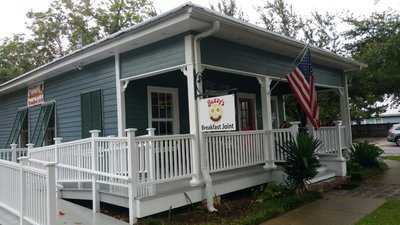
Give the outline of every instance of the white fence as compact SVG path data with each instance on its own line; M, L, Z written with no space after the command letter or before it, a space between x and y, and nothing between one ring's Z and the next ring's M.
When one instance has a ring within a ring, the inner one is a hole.
M343 126L337 125L339 126L331 127L322 127L317 130L313 130L312 133L316 138L320 140L321 144L319 148L318 149L318 153L320 154L335 155L339 157L342 157L342 150L344 147L348 147L347 144L346 137L345 132L344 134L345 129Z
M46 170L38 169L22 165L7 161L0 160L0 206L4 208L19 217L22 225L26 222L37 225L55 225L56 221L56 192L55 169L54 163L46 166Z
M0 149L0 160L3 160L17 162L17 159L21 157L25 157L27 154L27 148L17 148L16 145L12 145L10 149Z
M294 138L298 131L298 127L296 125L295 127L282 129L274 129L270 132L271 136L272 146L272 150L274 153L276 163L277 162L282 162L286 161L286 155L284 151L282 150L282 146L293 138Z
M244 167L265 163L265 158L264 151L267 147L266 138L266 132L262 130L255 131L228 132L206 133L204 135L204 144L207 161L210 172L215 172Z

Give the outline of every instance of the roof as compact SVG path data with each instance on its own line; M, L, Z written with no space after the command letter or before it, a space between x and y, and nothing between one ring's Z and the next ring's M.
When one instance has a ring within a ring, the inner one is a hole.
M221 29L214 36L241 44L289 56L297 55L305 46L305 43L267 30L257 26L216 12L189 2L169 11L126 29L110 35L103 39L83 47L66 55L19 76L0 85L0 94L6 93L18 88L24 87L77 68L102 59L107 58L116 54L140 47L172 36L190 31L201 32L209 28L212 23L216 21L220 21ZM311 51L313 55L313 61L319 64L346 71L351 71L358 70L366 65L348 58L345 58L320 48L311 47Z

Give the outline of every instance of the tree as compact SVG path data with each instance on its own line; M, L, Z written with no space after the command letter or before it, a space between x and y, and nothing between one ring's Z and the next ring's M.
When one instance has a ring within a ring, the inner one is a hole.
M27 27L32 33L31 38L27 39L22 35L17 35L7 39L0 45L1 62L0 83L29 70L42 65L81 47L94 42L106 36L136 24L157 14L151 0L103 0L99 1L89 0L53 0L47 10L40 12L35 12L31 11L26 14L29 21Z
M353 41L346 44L346 49L352 54L354 58L368 64L368 68L350 75L350 86L349 86L353 118L357 120L381 113L389 106L400 106L400 90L398 86L400 82L400 48L400 13L392 10L381 13L374 13L369 17L360 19L349 16L343 20L352 26L345 34L346 38ZM375 103L379 101L381 102L390 95L392 99L392 104L380 105Z
M0 48L0 83L4 82L14 77L15 74L22 74L38 66L43 64L49 60L45 55L39 54L39 51L35 42L31 40L26 40L24 35L15 35L11 38L7 38L1 43Z
M257 10L260 15L262 23L266 28L268 30L279 33L286 36L299 39L300 38L299 34L303 27L304 26L303 19L294 12L292 5L288 4L283 0L274 0L273 2L267 1L265 5L257 8Z
M215 11L217 11L225 15L229 16L234 17L243 21L248 22L247 16L244 13L239 7L236 2L236 0L221 0L216 4L218 5L210 5L210 8Z

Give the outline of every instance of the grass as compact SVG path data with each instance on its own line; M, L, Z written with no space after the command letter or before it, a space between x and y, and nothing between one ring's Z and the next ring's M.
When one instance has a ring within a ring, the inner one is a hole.
M365 217L359 221L356 225L398 225L400 222L400 200L389 200L380 207L370 214Z
M400 161L400 156L385 156L381 158L385 159L390 160Z

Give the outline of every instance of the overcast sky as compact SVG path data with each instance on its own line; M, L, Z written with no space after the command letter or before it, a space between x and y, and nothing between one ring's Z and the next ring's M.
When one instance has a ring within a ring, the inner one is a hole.
M309 14L309 12L316 10L323 12L327 11L333 13L339 13L345 10L348 10L358 15L367 15L376 10L380 11L389 8L400 10L400 0L286 0L287 2L292 4L297 13L302 14ZM41 10L45 10L48 6L51 0L1 0L0 17L0 39L13 34L14 33L26 33L26 18L25 14L32 9L36 11ZM256 22L258 17L254 9L256 5L261 5L264 0L237 0L238 3L248 16L252 22ZM160 12L164 12L188 1L185 0L153 0L158 11ZM192 2L208 7L210 4L215 4L219 0L192 0Z

